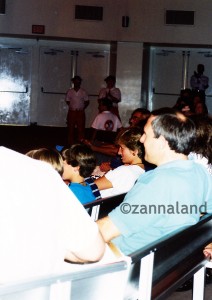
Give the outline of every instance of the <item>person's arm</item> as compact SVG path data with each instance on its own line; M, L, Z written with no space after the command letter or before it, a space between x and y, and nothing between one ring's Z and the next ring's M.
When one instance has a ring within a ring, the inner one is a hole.
M122 101L114 96L109 92L108 95L109 98L111 99L113 103L120 103L118 102Z
M111 99L113 103L119 103L121 100L121 93L119 89L117 87L116 89L111 91L110 89L108 93L109 94L107 94L110 99Z
M195 89L196 87L196 79L195 75L192 75L190 79L190 85L192 89Z
M64 243L65 254L64 257L67 261L83 263L94 262L99 261L103 257L105 249L105 243L97 225L91 218L83 206L74 194L62 181L60 178L58 185L59 185L57 193L52 192L55 198L59 197L61 202L62 210L58 212L62 219L64 223L63 227ZM53 180L53 185L55 188L54 184L55 182Z
M209 79L210 78L206 77L204 88L207 89L209 86Z
M68 106L69 106L70 102L69 93L69 89L66 94L65 101Z
M92 127L92 131L90 143L91 144L95 141L97 132L97 129L93 128ZM94 151L92 148L92 145L90 145L91 149Z
M107 88L103 88L99 91L98 100L106 97L107 94L106 89Z
M120 231L118 229L108 216L106 217L105 217L96 221L98 225L100 231L103 238L106 243L117 237L121 235Z
M113 186L111 182L104 176L103 176L99 178L94 181L97 186L99 190L110 189L108 188L113 188Z
M116 156L118 149L115 145L111 144L112 145L107 145L99 146L91 145L91 149L96 152L97 152L107 155L112 156Z
M87 140L83 140L82 142L90 147L94 152L98 152L106 155L112 156L116 156L118 149L116 145L112 144L105 144L101 146L97 146L92 144L92 142Z
M80 251L73 253L75 252L68 251L65 256L65 261L77 263L85 263L94 262L98 261L103 257L105 249L105 243L102 236L99 232L94 241L87 247L85 247Z

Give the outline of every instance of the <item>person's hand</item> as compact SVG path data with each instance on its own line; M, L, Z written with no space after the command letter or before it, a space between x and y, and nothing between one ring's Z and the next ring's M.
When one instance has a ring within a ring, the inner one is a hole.
M105 162L101 163L101 165L99 167L102 172L109 172L107 171L111 170L110 162Z
M207 245L203 251L204 254L207 259L212 260L212 243L208 244L210 245Z

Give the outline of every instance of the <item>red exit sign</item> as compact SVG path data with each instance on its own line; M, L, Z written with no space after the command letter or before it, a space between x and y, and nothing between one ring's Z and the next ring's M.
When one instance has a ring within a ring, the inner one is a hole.
M44 34L45 32L45 26L43 25L32 25L32 33L35 34Z

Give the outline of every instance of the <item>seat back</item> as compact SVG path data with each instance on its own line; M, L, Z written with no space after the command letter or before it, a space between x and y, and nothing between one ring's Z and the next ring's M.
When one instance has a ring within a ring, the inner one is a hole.
M3 300L75 300L109 300L107 299L116 300L123 300L124 294L124 290L128 276L129 264L128 260L123 260L103 265L99 264L100 263L89 265L73 265L74 270L72 272L64 274L58 274L51 276L36 278L30 280L1 285L0 288L0 299Z
M206 214L208 215L203 216L197 224L188 227L183 230L178 230L135 252L130 255L132 262L129 279L128 283L137 295L133 299L142 299L140 296L144 287L142 285L142 278L147 277L149 271L152 267L152 272L149 276L151 293L150 298L146 298L145 300L150 299L164 299L173 292L185 281L190 278L207 263L207 262L203 254L204 247L211 242L212 236L212 215ZM148 264L144 267L142 266L144 260L146 260L150 257Z
M103 217L108 215L108 213L114 209L116 207L123 201L126 194L127 193L122 193L124 194L121 194L110 197L99 199L89 203L85 204L84 205L85 208L92 217L95 221L96 220Z

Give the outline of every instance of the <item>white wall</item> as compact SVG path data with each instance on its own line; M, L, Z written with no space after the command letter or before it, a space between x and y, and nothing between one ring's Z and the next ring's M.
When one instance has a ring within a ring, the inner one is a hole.
M161 43L206 44L211 45L212 32L211 29L212 1L208 0L185 0L187 1L179 0L133 0L128 3L129 8L130 26L124 33L119 32L121 40L149 42L152 43ZM188 10L195 11L195 26L170 26L164 25L164 14L166 9L171 10Z
M128 121L132 111L137 108L141 106L141 93L142 71L142 57L143 43L128 43L118 42L117 55L117 87L119 87L122 93L122 100L119 105L119 109L121 117L125 126L129 126Z
M2 34L12 34L31 35L32 24L36 24L45 25L45 36L56 37L63 37L85 39L110 40L116 40L116 30L119 12L119 6L114 5L114 1L109 0L105 1L91 0L75 0L77 1L69 0L38 0L34 1L30 0L6 0L6 15L0 15L0 26ZM104 8L104 21L88 21L80 20L76 21L74 18L74 10L75 4L103 6Z
M171 0L93 0L15 0L6 0L6 15L0 15L0 22L1 34L10 34L31 35L31 30L32 24L40 24L45 25L45 36L84 39L89 39L107 41L124 41L162 43L211 44L212 33L211 28L212 0ZM168 26L164 25L164 13L166 9L187 10L195 10L195 26ZM103 21L90 21L74 20L74 5L77 4L103 6L104 10ZM124 15L129 15L130 21L128 29L121 26L121 17Z
M26 42L26 38L46 40L45 45L50 46L57 43L57 40L64 40L64 43L79 42L85 41L92 44L98 42L100 48L104 43L108 44L113 41L117 42L117 63L116 68L117 86L122 90L122 102L120 105L120 113L125 126L132 110L140 105L141 101L142 67L142 57L143 43L157 44L190 45L199 45L203 48L208 49L212 48L212 32L211 28L212 0L171 0L69 0L6 0L6 15L0 15L0 41L6 37L10 37L25 38L24 44ZM168 26L164 25L164 15L166 9L183 10L195 10L195 26ZM31 108L31 120L36 122L38 91L38 66L39 54L36 43L30 42L32 45L32 81ZM104 12L103 21L87 21L74 19L74 4L103 6ZM33 35L31 31L33 24L45 25L45 35ZM122 28L122 15L128 15L130 19L128 28ZM96 109L94 101L87 113ZM18 43L22 43L21 38Z

